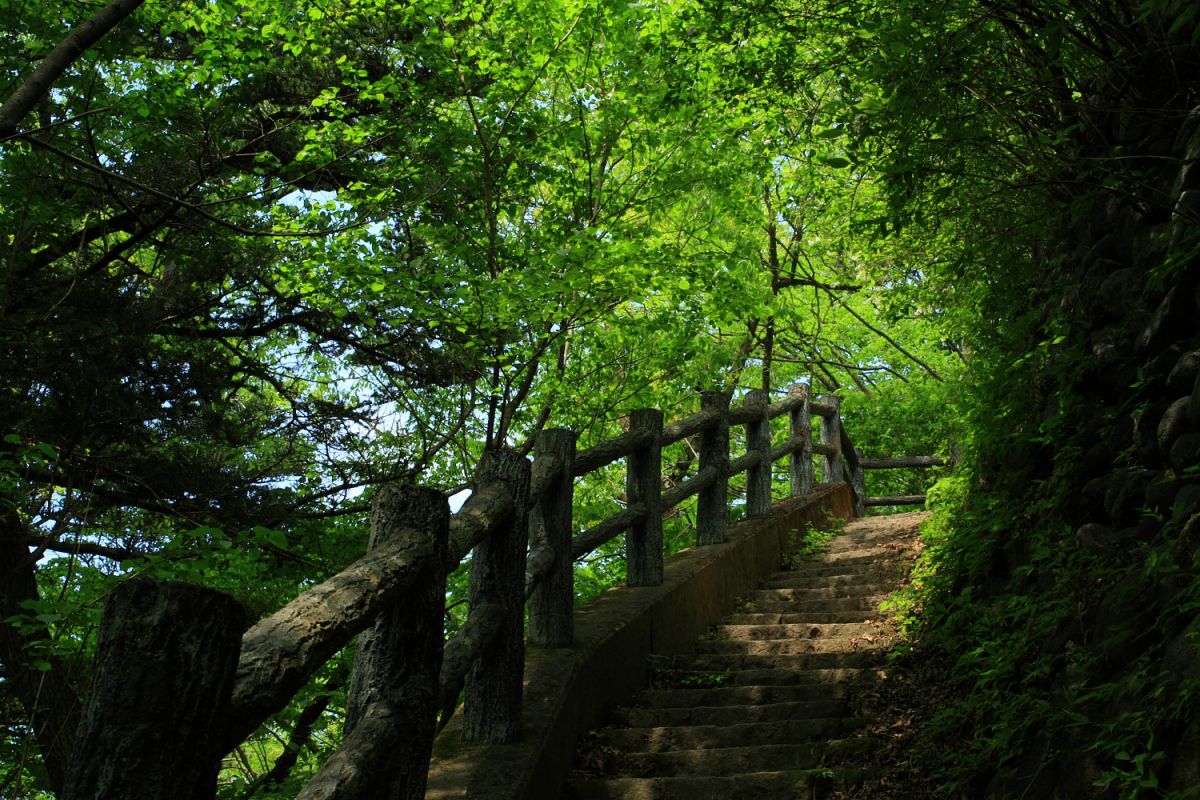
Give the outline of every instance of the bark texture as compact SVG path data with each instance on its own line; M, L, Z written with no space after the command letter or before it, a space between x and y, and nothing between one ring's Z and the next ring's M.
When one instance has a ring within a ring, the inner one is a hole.
M224 742L226 752L241 742L271 714L283 708L319 667L348 643L413 586L431 563L439 563L439 546L433 531L407 527L335 576L309 589L283 608L255 624L244 635L232 702L230 727ZM389 515L381 501L375 507L375 518Z
M91 693L75 744L71 768L62 796L67 800L205 800L214 796L221 752L217 732L224 727L246 613L238 601L218 591L182 583L134 579L118 586L108 597L101 625Z
M492 642L483 651L468 673L465 686L464 737L471 741L507 742L516 737L519 727L524 659L524 630L525 566L527 535L527 501L530 479L530 463L514 451L502 450L487 453L479 469L478 483L482 486L498 483L504 484L518 506L509 524L502 527L475 548L470 577L469 602L472 606L495 605L503 616L500 628Z
M656 409L642 409L630 413L630 433L640 432L647 442L645 446L629 454L626 484L628 505L642 504L646 509L646 516L631 526L626 538L627 586L658 586L663 580L662 486L660 437L663 425L663 413Z
M714 414L716 422L701 434L699 452L699 464L702 472L707 469L714 469L719 477L700 493L697 503L696 533L698 545L717 544L727 540L728 518L728 490L729 432L728 412L731 394L724 392L704 392L701 396L701 410Z
M26 545L25 528L12 510L0 515L0 662L3 666L5 689L19 701L25 712L27 724L32 728L52 789L61 795L70 764L74 735L81 717L81 703L77 690L69 679L65 666L52 656L41 656L50 666L49 670L39 669L38 660L33 654L40 643L49 640L49 633L22 604L39 599L35 576L35 559ZM25 624L15 625L7 621L14 618L21 619Z
M53 84L72 63L141 5L144 0L112 0L91 18L76 27L54 47L38 66L0 107L0 139L13 135L21 119L33 109L49 92Z
M307 800L368 797L383 800L420 800L424 795L435 722L443 644L443 610L445 599L445 559L450 515L446 498L437 490L408 487L390 487L382 490L376 502L371 544L372 551L407 535L410 530L429 530L434 538L437 552L416 577L411 591L393 603L359 638L346 709L345 736L342 746L326 763L298 797Z

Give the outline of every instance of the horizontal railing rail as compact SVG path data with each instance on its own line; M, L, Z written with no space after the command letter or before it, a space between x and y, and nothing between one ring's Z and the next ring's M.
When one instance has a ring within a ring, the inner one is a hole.
M204 726L222 754L236 747L271 715L283 709L323 665L358 636L341 749L322 766L300 798L372 797L384 785L391 796L421 796L437 719L445 724L463 697L463 736L473 741L508 742L517 734L525 646L564 647L573 644L574 563L624 533L628 585L655 586L663 581L663 518L694 496L696 545L726 542L730 515L731 478L744 474L744 512L751 517L769 514L773 495L773 463L788 459L787 494L804 495L814 490L814 456L819 456L823 481L850 483L857 515L878 500L907 501L916 498L867 498L863 478L866 469L932 466L939 458L860 459L841 422L841 401L835 394L812 398L807 385L793 385L782 400L771 403L766 392L751 391L733 408L729 392L702 392L698 412L664 425L662 411L647 408L630 413L623 433L578 452L574 431L546 429L535 438L532 461L512 450L488 451L480 461L472 493L457 513L450 516L443 493L416 487L384 487L375 497L368 554L250 627L241 638L236 660L229 661L229 698ZM574 480L625 460L625 491L620 510L578 534L573 515ZM468 615L449 640L442 631L446 577L470 556ZM686 439L693 457L671 486L664 487L662 449ZM744 429L745 452L733 458L730 451L731 427ZM83 760L113 758L93 742L76 755ZM770 422L787 417L787 436L774 443ZM88 712L103 713L101 699Z
M919 469L952 466L954 460L935 456L910 456L886 458L860 459L861 470ZM870 507L913 505L926 505L927 498L925 494L913 495L867 496L864 479L862 486L858 487L858 496L863 498L863 508Z

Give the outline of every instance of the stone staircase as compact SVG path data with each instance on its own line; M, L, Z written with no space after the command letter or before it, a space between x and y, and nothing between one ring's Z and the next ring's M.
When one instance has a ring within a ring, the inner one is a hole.
M869 740L862 736L870 721L855 713L855 697L870 690L896 633L877 610L880 602L904 579L918 548L915 529L925 514L911 513L851 521L821 556L777 574L696 645L693 653L656 664L653 686L640 695L634 707L616 711L616 724L592 733L581 745L563 800L792 800L825 797L869 774Z

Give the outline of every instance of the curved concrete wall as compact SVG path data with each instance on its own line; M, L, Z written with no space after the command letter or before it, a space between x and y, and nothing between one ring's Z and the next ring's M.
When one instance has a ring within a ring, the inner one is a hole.
M625 703L647 683L649 654L671 655L689 651L698 636L727 615L739 599L780 568L809 524L821 526L832 517L848 519L853 516L852 498L847 484L826 484L809 495L778 502L769 515L732 525L729 543L685 549L667 559L664 583L659 587L613 588L575 612L576 643L568 649L527 649L521 735L516 742L503 745L468 744L461 741L461 718L458 714L435 741L426 800L558 800L570 768L576 740L595 725L606 710Z

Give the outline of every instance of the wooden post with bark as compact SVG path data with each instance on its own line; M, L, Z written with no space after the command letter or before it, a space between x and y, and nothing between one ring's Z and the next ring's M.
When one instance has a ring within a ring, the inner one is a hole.
M745 426L747 455L757 453L760 457L757 463L751 466L746 472L746 496L747 516L762 516L770 513L771 499L771 464L770 457L771 441L770 422L767 415L769 398L766 392L755 390L748 393L744 406L752 415L752 419Z
M573 616L574 610L572 539L573 472L576 447L576 433L565 429L550 429L540 432L535 443L535 458L551 458L558 466L557 476L545 490L541 498L530 512L530 542L545 548L551 560L548 571L534 589L529 600L529 644L543 647L568 647L574 640Z
M645 515L629 529L626 535L627 586L656 586L661 584L664 576L661 489L661 434L663 426L663 413L657 409L639 409L630 414L630 432L640 431L650 435L649 443L632 452L627 458L627 506L632 507L639 504L645 508Z
M817 399L822 403L832 407L833 411L829 416L822 417L820 428L822 444L832 447L835 455L824 455L822 459L823 468L822 475L825 483L841 482L843 478L843 465L841 437L840 398L836 395L822 395Z
M427 562L408 593L380 615L359 637L347 700L343 743L305 788L296 800L351 800L365 796L393 800L423 800L435 724L443 643L446 561L450 513L446 497L438 490L408 486L382 488L375 499L369 550L375 550L415 531L428 532L436 544L436 556Z
M790 411L790 434L793 440L798 439L802 442L801 446L790 455L790 489L792 496L800 496L813 492L813 461L810 401L810 390L807 384L793 384L788 391L789 397L796 398L801 402Z
M856 456L851 474L851 481L854 497L855 513L857 517L861 517L865 515L866 488L865 485L865 472L860 459Z
M494 483L503 483L514 498L516 506L508 524L475 547L470 572L469 602L472 607L483 604L496 607L502 617L497 634L469 671L465 684L463 735L466 740L494 743L510 742L518 733L521 708L524 659L524 612L527 533L527 504L530 481L530 462L512 450L496 450L485 453L478 471L477 484L481 487Z
M701 432L699 450L699 469L702 473L711 468L719 477L708 486L700 491L697 502L696 532L698 545L718 544L727 541L728 517L729 422L728 417L730 393L710 391L701 393L701 411L712 410L718 414L718 420Z
M107 599L101 623L90 696L75 742L73 759L63 794L64 800L210 800L214 797L221 755L221 733L225 727L246 613L238 601L221 592L184 583L134 579L118 585Z

